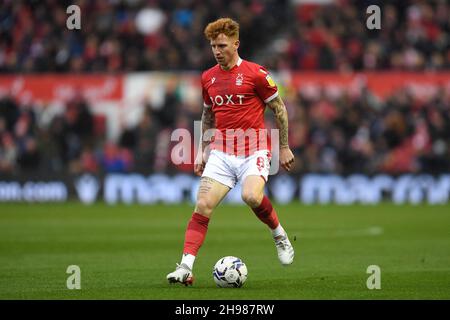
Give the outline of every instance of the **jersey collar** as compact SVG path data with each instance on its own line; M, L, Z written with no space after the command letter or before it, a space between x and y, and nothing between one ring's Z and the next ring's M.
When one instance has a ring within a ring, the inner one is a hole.
M219 65L220 70L224 72L229 72L240 66L243 61L240 57L239 57L236 63L233 67L228 70L223 70Z

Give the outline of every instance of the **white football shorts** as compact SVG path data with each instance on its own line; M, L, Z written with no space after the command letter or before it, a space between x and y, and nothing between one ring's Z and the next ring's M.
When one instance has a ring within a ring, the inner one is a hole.
M203 176L211 178L223 184L232 188L240 181L244 181L247 176L252 175L260 176L267 182L270 169L271 153L267 150L260 150L247 157L228 154L218 150L212 150L206 163L204 171L202 175Z

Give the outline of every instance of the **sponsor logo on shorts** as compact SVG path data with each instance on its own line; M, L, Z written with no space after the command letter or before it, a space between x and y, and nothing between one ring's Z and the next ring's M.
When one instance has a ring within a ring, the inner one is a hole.
M264 163L264 158L260 156L259 156L256 161L256 163L257 167L260 172L264 169L265 164Z

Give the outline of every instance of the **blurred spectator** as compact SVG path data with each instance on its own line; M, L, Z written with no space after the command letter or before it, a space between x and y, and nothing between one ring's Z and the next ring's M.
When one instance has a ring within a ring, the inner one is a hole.
M20 167L23 172L29 172L38 169L41 161L41 157L36 139L32 137L27 137L24 142L23 149L21 150L17 159L17 163Z
M110 173L121 173L128 172L131 170L133 163L133 158L131 152L125 148L121 148L116 145L112 143L107 142L104 146L100 161L101 164L105 172Z
M5 129L8 131L13 131L14 126L17 119L19 115L19 110L17 105L15 101L9 96L5 96L0 98L0 118L3 119L1 127L4 131Z
M100 172L100 166L99 162L98 157L93 150L89 147L85 147L82 151L79 158L74 160L70 164L70 173L74 174L91 173L95 174Z
M178 83L176 80L173 80L167 83L165 96L164 102L159 109L154 110L153 113L157 118L159 123L164 127L172 128L175 124L175 120L177 113L180 108L180 103Z
M14 140L11 134L7 132L3 132L1 137L0 152L0 173L10 173L14 172L16 166L17 160L17 148L14 142ZM1 123L1 117L0 119L0 125Z
M153 170L155 153L156 145L156 140L155 138L160 130L159 125L153 118L151 112L147 110L143 118L138 125L135 132L137 142L134 147L135 153L136 169L142 172L150 172Z

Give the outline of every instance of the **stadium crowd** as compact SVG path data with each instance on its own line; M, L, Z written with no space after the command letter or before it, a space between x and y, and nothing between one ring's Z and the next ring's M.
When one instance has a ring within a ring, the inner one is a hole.
M450 165L450 92L442 87L426 98L415 95L406 88L399 90L384 100L378 99L365 87L358 94L345 90L340 96L330 96L324 91L313 94L288 87L285 91L284 98L290 117L290 145L296 156L295 172L351 173L358 172L370 174L378 172L398 173L411 172L447 172ZM159 172L192 171L192 166L174 166L170 158L172 148L176 143L170 141L170 135L175 128L185 128L193 131L193 121L200 119L200 113L187 112L183 103L175 94L168 92L165 101L165 107L157 111L149 105L137 126L124 130L116 143L107 142L102 135L96 134L93 118L86 103L82 100L75 100L69 103L63 114L54 117L45 125L41 115L34 113L32 105L21 105L12 99L4 96L0 101L0 173L34 172L38 169L45 172L68 173L76 174L82 172ZM276 128L271 113L267 111L267 128Z
M209 46L203 35L203 29L208 22L216 19L218 14L238 17L241 25L242 53L247 57L252 51L262 47L270 34L280 29L279 23L288 13L287 0L244 1L154 0L125 0L121 1L107 0L71 1L41 0L17 1L6 0L1 3L0 22L0 72L125 72L143 70L199 70L214 63ZM65 11L71 4L78 4L81 14L81 29L73 31L66 29L66 19L70 16Z
M206 1L194 0L114 0L74 1L38 0L18 1L6 0L1 3L0 20L0 72L124 72L146 70L202 70L214 63L209 46L203 35L204 25L222 15L236 18L241 23L241 53L243 57L262 56L259 62L272 69L309 70L376 70L380 69L435 70L450 68L450 4L444 0L405 0L392 2L344 0L330 1L327 5L303 4L287 0ZM370 4L379 4L382 13L381 30L368 30L365 23L367 18L366 9ZM77 4L81 11L81 29L75 32L67 29L66 22L68 15L65 9L72 4Z
M320 172L348 174L354 172L371 174L383 172L392 173L431 173L446 172L450 167L450 95L448 88L441 87L428 97L417 96L407 88L398 90L384 100L377 99L367 88L362 88L361 92L356 94L349 91L336 98L329 97L324 93L310 96L304 91L287 98L290 116L290 144L296 154L298 162L294 171L305 172Z
M309 70L337 70L345 72L355 70L441 70L450 68L450 3L444 0L429 1L413 0L397 1L338 1L333 5L320 6L314 5L299 5L295 11L294 23L289 24L288 31L274 43L271 52L265 56L264 63L272 69ZM379 4L381 17L380 29L368 30L365 22L370 15L366 13L367 6Z

